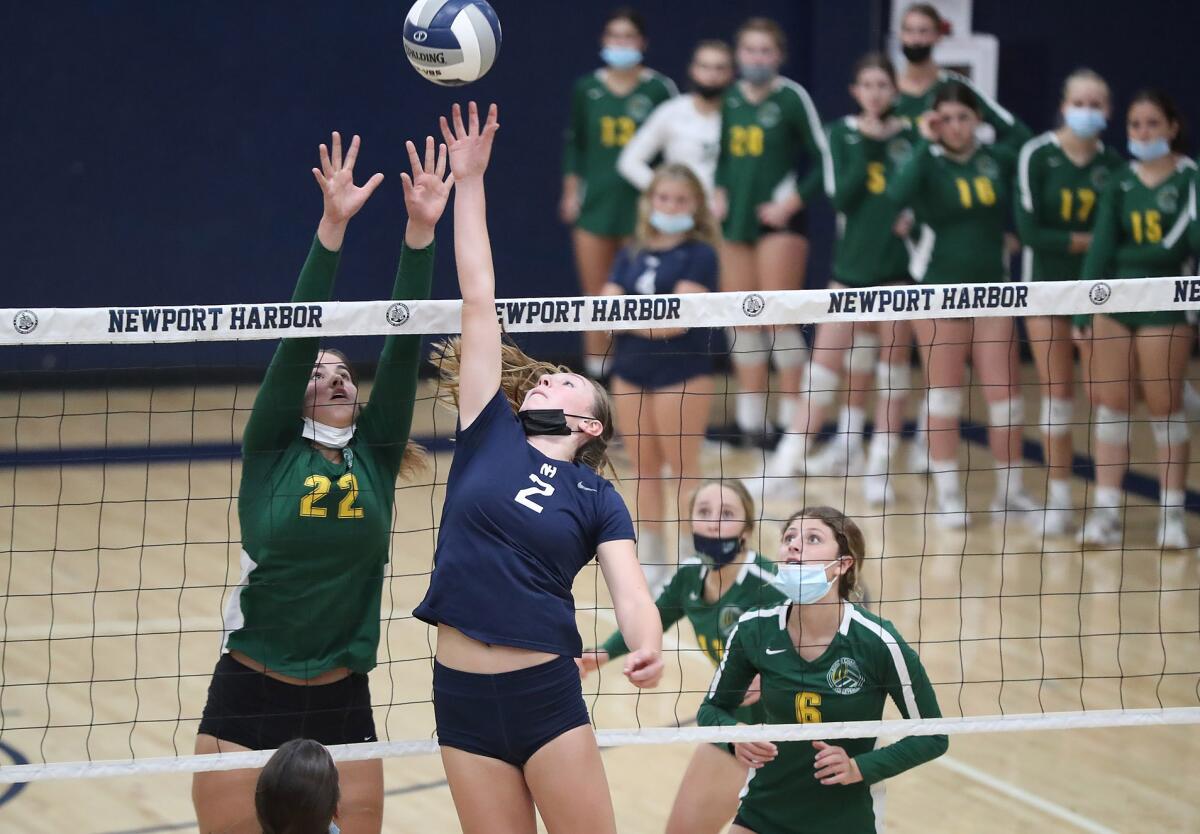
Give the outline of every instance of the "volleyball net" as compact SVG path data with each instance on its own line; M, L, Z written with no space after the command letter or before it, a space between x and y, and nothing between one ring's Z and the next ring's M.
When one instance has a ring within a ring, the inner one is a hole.
M1158 435L1180 443L1179 419L1151 415L1138 398L1139 382L1169 374L1163 367L1104 368L1108 383L1129 385L1135 405L1121 425L1130 452L1120 503L1121 538L1104 546L1078 543L1075 531L1047 531L1043 390L1027 357L1020 367L1019 454L999 468L986 443L997 418L979 369L967 376L956 430L955 469L964 497L965 525L943 524L928 464L929 413L942 416L909 349L907 378L871 373L868 413L879 395L902 398L902 418L883 473L853 463L779 471L769 450L732 440L738 383L722 357L745 333L782 355L763 395L772 424L789 397L782 370L811 366L814 324L930 321L935 342L987 340L985 330L951 325L995 319L1200 310L1200 278L1126 280L625 297L498 300L497 315L515 341L529 333L713 328L714 385L669 407L705 411L695 469L639 473L628 449L659 430L617 419L616 482L641 528L656 523L662 556L642 559L673 571L688 553L687 499L694 484L710 479L743 480L757 501L753 546L768 559L776 559L781 522L802 506L831 505L858 521L867 539L863 605L893 623L922 659L946 718L868 722L703 728L692 726L720 648L698 643L685 619L665 636L666 672L657 690L634 690L613 662L586 678L584 688L601 745L978 733L1200 722L1200 590L1194 550L1166 549L1155 539L1161 513L1157 478L1164 465ZM0 740L30 763L0 768L0 782L254 767L268 752L189 756L224 631L222 613L240 578L237 507L241 436L257 385L222 381L196 362L164 381L158 366L215 343L233 360L270 355L265 340L308 335L332 341L393 334L454 334L461 306L455 300L0 310L0 381ZM380 648L370 684L380 742L337 748L339 760L426 754L436 751L431 694L433 634L410 614L428 586L456 416L439 406L438 383L428 380L415 403L414 436L433 453L426 472L397 484L391 554L384 585ZM1057 436L1071 436L1071 503L1077 513L1094 504L1097 413L1078 377L1071 412L1056 411ZM829 403L824 422L806 433L804 457L828 456L839 414L848 407L855 356L868 342L856 339L836 382L800 388ZM611 602L594 562L575 581L578 622L585 646L597 646L617 628ZM999 469L1018 471L1036 507L995 506L994 487ZM636 517L644 489L663 493L662 517ZM69 368L42 361L49 346L70 346ZM1200 497L1185 487L1183 505L1190 528ZM802 330L805 342L778 339L784 328Z

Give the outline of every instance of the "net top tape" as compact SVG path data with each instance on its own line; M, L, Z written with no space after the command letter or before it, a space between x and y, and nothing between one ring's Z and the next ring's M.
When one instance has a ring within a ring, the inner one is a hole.
M1143 312L1200 309L1200 277L1162 277L1100 281L890 286L872 288L664 295L497 299L497 317L508 332L623 330L654 328L752 326L806 323ZM193 305L168 307L0 308L0 345L122 344L254 340L317 336L337 337L412 334L448 334L461 332L461 300L409 300L399 301Z
M671 727L597 731L597 743L602 747L656 744L831 740L847 738L901 737L915 735L955 735L985 733L1186 725L1200 724L1200 708L1175 708L1105 710L962 717L775 725L741 725L734 727ZM263 767L274 750L135 759L0 766L0 784L48 780L230 770ZM336 745L328 748L336 761L351 761L434 754L439 750L436 740L424 739Z

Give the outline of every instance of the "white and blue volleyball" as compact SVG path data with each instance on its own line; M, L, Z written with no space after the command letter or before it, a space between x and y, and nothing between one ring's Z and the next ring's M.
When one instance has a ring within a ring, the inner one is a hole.
M484 76L494 65L501 43L501 27L496 13L486 0L417 0L406 17L403 34L404 48L410 62L425 78L439 85L456 86L473 82Z

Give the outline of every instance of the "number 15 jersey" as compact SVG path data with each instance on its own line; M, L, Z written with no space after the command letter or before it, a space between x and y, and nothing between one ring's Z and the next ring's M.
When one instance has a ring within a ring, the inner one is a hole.
M574 619L573 580L604 542L636 538L625 502L608 481L586 466L549 458L528 443L522 425L500 389L469 427L457 431L429 590L413 615L430 624L444 623L482 642L579 657L583 645Z

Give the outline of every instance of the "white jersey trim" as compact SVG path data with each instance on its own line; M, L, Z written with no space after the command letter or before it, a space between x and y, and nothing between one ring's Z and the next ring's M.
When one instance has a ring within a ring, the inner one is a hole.
M788 78L780 76L780 81L798 95L805 110L809 123L809 128L819 152L824 184L827 193L833 193L829 190L833 187L833 168L829 145L827 141L825 132L814 104L810 96L803 86Z
M851 619L878 636L887 648L892 658L901 686L904 703L907 710L909 719L921 718L914 695L910 673L896 638L881 625L876 623L852 609L850 615Z
M245 621L240 602L243 591L247 587L250 574L257 568L257 564L243 547L240 554L241 575L227 603L223 618L223 628L221 649L222 653L228 652L228 641L230 636L244 627Z
M1048 144L1058 144L1056 136L1050 131L1025 143L1020 152L1018 160L1018 183L1021 196L1021 203L1024 210L1029 213L1033 213L1033 197L1029 180L1029 170L1031 157L1039 149Z
M748 621L758 618L778 617L780 630L786 629L786 617L789 606L785 604L770 609L754 609L741 615L738 621L726 639L726 649L718 666L709 689L707 697L711 698L715 696L721 678L724 671L725 665L730 653L728 649L733 643L741 624Z

